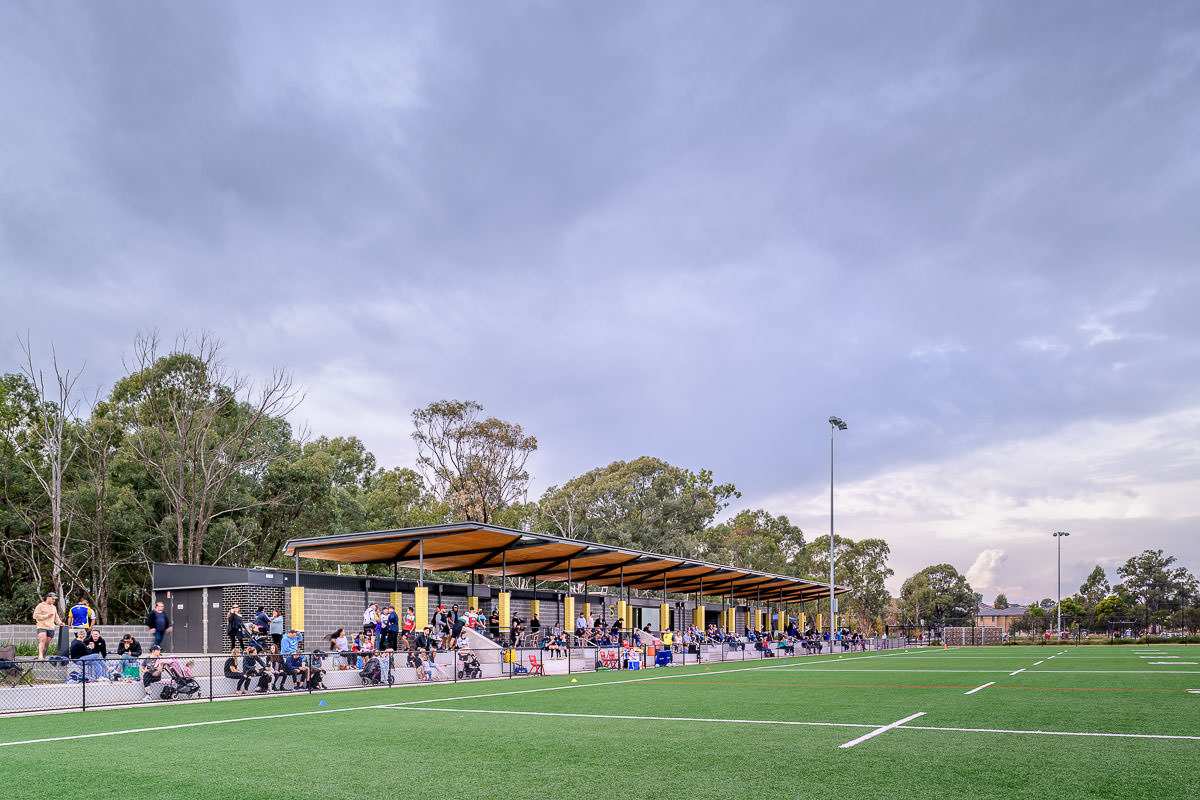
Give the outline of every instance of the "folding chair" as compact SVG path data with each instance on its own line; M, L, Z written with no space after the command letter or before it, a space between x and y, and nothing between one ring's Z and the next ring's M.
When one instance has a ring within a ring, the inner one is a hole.
M530 675L540 675L545 676L544 667L542 663L539 660L537 656L530 654L528 658L530 665Z
M0 646L0 682L9 686L18 686L22 684L33 684L34 676L32 667L23 667L15 661L15 645Z

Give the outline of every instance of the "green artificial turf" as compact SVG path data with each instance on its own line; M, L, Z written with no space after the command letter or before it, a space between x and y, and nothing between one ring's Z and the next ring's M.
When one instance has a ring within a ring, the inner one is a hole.
M39 797L60 793L149 797L224 798L240 795L339 797L732 798L757 797L867 798L1198 798L1200 739L1145 739L1033 733L1129 733L1200 737L1200 684L1200 665L1150 664L1157 661L1200 661L1200 646L1157 646L1142 648L1089 647L973 648L779 659L631 672L506 680L299 695L0 719L0 743L168 726L185 726L115 735L0 746L0 774L6 798ZM924 715L847 749L838 746L918 712ZM1140 649L1163 650L1176 659L1139 658ZM921 727L990 729L972 731L925 730ZM970 695L964 693L989 681L996 684Z

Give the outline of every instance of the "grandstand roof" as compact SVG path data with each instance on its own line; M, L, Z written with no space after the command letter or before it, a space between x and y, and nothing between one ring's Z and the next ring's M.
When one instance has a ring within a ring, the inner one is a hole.
M490 576L533 577L542 580L581 583L597 586L622 586L640 589L734 597L759 600L797 602L829 596L829 583L716 564L680 556L672 556L474 522L460 523L289 540L285 546L286 555L351 563L383 563L428 570L471 571ZM838 585L834 592L840 594L849 590Z

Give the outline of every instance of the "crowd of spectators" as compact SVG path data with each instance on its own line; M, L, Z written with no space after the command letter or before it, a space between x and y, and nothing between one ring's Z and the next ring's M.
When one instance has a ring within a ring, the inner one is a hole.
M351 635L342 627L328 635L329 663L321 650L303 653L303 631L285 630L283 612L259 607L248 622L237 605L228 608L225 631L232 646L219 674L235 682L234 695L313 689L321 686L326 669L361 671L365 680L368 672L387 674L401 664L417 669L418 679L450 678L437 662L438 653L456 652L455 665L473 663L477 676L479 662L470 651L465 631L473 631L506 648L539 648L546 659L567 658L572 647L599 648L635 648L643 644L659 645L669 651L699 654L701 646L720 646L731 651L752 648L766 657L780 653L867 650L869 638L845 628L827 634L792 622L783 632L750 628L740 634L712 624L702 627L691 625L678 633L663 630L657 638L648 623L641 629L624 629L620 619L607 623L604 618L579 613L570 630L555 622L544 627L535 613L527 621L514 611L506 629L501 628L498 608L487 614L467 607L438 605L428 625L418 629L414 607L402 609L372 603L362 612L362 628ZM68 625L72 632L68 658L77 668L71 679L96 682L141 681L148 700L154 684L191 678L188 665L163 656L161 644L173 626L162 601L147 614L145 625L151 644L144 660L142 644L131 634L124 634L112 654L96 623L96 614L83 599L69 609L66 622L59 619L52 593L35 610L40 658L44 656L57 625Z

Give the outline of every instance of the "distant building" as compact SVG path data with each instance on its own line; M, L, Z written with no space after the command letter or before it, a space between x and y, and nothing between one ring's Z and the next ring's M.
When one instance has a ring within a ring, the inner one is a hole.
M1030 606L1011 605L1007 608L999 609L986 604L981 604L975 616L975 625L982 627L1000 627L1007 632L1012 621L1025 614Z

